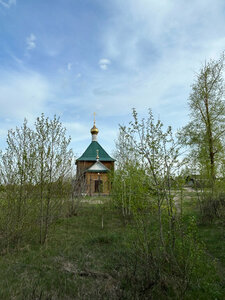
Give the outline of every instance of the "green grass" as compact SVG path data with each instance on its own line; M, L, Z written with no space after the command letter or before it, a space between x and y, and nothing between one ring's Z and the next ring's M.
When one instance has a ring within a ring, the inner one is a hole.
M225 269L225 230L224 226L222 226L220 222L204 223L202 223L200 218L196 193L194 191L192 192L185 192L184 195L183 206L183 210L185 215L193 215L198 219L199 219L198 231L200 239L203 241L210 255L214 257L218 260L219 260L221 264Z
M127 282L121 279L120 273L124 271L123 259L129 256L130 250L127 244L127 237L132 236L132 221L126 227L118 211L112 208L106 200L103 204L91 204L91 198L89 203L83 203L77 216L58 220L51 230L46 245L41 246L33 244L25 246L17 252L7 254L0 257L0 299L42 299L119 299L120 289L124 287L128 289ZM205 226L201 225L199 228L199 238L204 241L209 261L217 259L218 271L219 276L222 278L222 271L225 265L225 246L223 232L217 225L212 225ZM190 203L191 196L184 203L184 213L191 214L191 211L196 209L195 203L195 199ZM187 293L187 299L200 299L198 288ZM215 288L221 296L221 291L220 282ZM206 298L207 286L203 292L205 300ZM120 299L136 299L131 296L128 298L125 297ZM212 287L213 282L211 282L208 288ZM223 299L219 297L216 299Z
M74 299L75 297L87 299L98 299L99 295L106 299L113 299L116 289L114 281L109 273L111 264L112 252L121 246L125 231L119 218L116 214L112 215L111 211L108 206L86 204L82 207L79 215L75 217L58 221L52 230L46 245L42 247L37 246L27 246L18 253L5 255L0 258L0 299ZM102 230L102 215L103 213L104 226Z
M216 224L210 224L205 225L199 225L199 234L200 238L204 241L210 254L220 260L221 264L225 267L225 230L220 225Z
M215 262L216 267L217 271L222 283L225 287L225 230L224 226L219 222L215 221L211 223L202 223L199 212L196 192L185 192L184 197L183 206L184 214L189 215L194 215L198 221L198 234L199 238L203 243L207 254L210 260Z

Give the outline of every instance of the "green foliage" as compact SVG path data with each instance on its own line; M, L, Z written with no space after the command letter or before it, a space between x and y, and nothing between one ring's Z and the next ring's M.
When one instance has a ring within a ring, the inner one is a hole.
M219 288L214 289L214 284L217 278L214 274L215 268L213 264L207 262L204 246L199 242L196 223L193 217L186 218L183 214L184 185L185 180L179 172L180 166L179 158L180 148L173 136L171 128L164 130L163 125L159 120L155 122L150 109L148 118L139 121L136 111L132 110L134 122L130 122L130 127L120 127L120 134L117 144L117 154L123 151L119 166L115 173L113 185L113 202L115 206L120 208L123 216L131 215L132 229L126 239L126 257L122 253L119 259L123 262L124 271L120 275L124 298L133 297L137 299L163 298L180 299L199 296L197 289L201 290L201 295L216 297L220 296ZM210 275L205 273L205 268Z
M135 226L129 226L129 231L126 235L123 250L118 248L117 258L117 263L120 269L120 279L122 291L124 299L128 299L133 297L139 299L184 299L201 298L211 299L217 297L222 299L224 292L219 283L220 279L216 272L215 264L209 260L205 252L205 248L200 242L198 237L196 223L193 218L185 218L180 221L176 233L176 240L174 250L171 251L170 233L168 228L168 236L166 236L166 252L164 247L158 247L159 237L159 228L157 224L157 220L154 220L152 215L147 215L145 220L143 220L143 215L141 215L138 222Z
M63 188L63 183L71 170L72 156L72 151L67 149L71 139L66 139L66 130L55 116L53 120L44 117L43 113L39 119L38 117L35 124L36 132L36 150L37 158L36 181L36 185L38 188L40 207L40 243L44 243L47 237L48 232L48 228L54 218L56 218L60 213L65 194L65 190Z
M38 240L38 234L40 243L44 243L47 237L49 225L62 214L62 204L64 200L70 196L71 187L68 189L68 176L71 171L72 157L72 151L68 149L70 139L66 139L66 132L59 120L55 117L51 121L43 115L37 119L34 130L30 129L27 124L27 120L25 120L21 128L16 128L16 130L9 130L7 140L7 147L5 153L0 153L0 174L2 185L5 189L1 192L0 205L0 234L3 238L0 243L0 249L4 251L13 247L17 247L29 240Z
M211 222L216 218L222 219L224 215L224 206L221 200L218 200L224 192L224 166L225 146L224 142L225 134L225 121L224 82L224 52L218 60L210 60L204 64L198 73L195 81L192 86L192 90L189 98L190 118L189 122L179 133L179 137L181 144L188 147L190 151L186 158L186 163L189 169L189 176L194 177L194 187L198 195L198 202L202 217L202 220Z
M134 121L130 123L130 127L120 127L120 134L117 143L117 149L116 153L120 154L120 149L123 148L123 158L120 163L118 170L118 173L125 178L125 173L131 182L136 173L142 186L158 197L159 205L161 205L164 199L169 200L170 196L170 190L178 168L180 164L178 160L180 148L177 144L173 136L171 126L164 130L162 122L159 120L155 122L151 109L149 112L147 119L138 120L138 116L135 108L133 111L133 117ZM132 185L131 190L134 189L138 181L136 180L135 184ZM127 154L128 160L126 159L125 152L129 153ZM116 184L112 187L115 189L117 188ZM124 142L126 146L124 149ZM135 170L130 171L132 168ZM126 138L126 144L124 141Z
M224 86L223 72L224 70L224 54L217 60L211 60L205 63L197 75L197 77L192 87L192 91L190 95L189 102L190 113L191 119L187 125L180 131L180 139L183 144L190 147L191 151L189 158L191 161L195 160L194 164L197 170L198 174L200 174L206 179L210 180L211 188L215 183L216 176L221 176L221 168L224 155L225 120Z
M165 255L163 248L158 248L159 232L157 220L151 212L145 215L141 214L125 227L121 221L118 211L107 203L97 205L89 204L83 204L77 216L67 219L61 219L56 222L55 227L50 228L51 233L47 244L43 246L32 245L21 249L19 253L11 253L0 258L0 299L13 299L127 299L166 299L223 299L225 294L222 283L217 274L212 259L205 254L205 248L199 241L195 219L187 217L182 219L181 226L177 232L176 253L176 260L170 252ZM101 226L102 206L104 206L105 216L104 214L105 223L104 230ZM182 273L185 269L186 278ZM204 234L205 239L209 234Z
M118 208L120 208L122 213L124 217L129 216L135 214L139 210L144 210L149 204L148 197L149 199L150 190L148 177L146 176L145 171L139 164L133 165L128 163L122 168L124 169L119 169L114 172L113 179L113 184L112 197L114 205Z

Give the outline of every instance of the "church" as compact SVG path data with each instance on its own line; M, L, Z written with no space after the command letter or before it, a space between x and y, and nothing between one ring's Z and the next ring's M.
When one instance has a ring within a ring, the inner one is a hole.
M94 124L90 131L92 136L92 140L90 144L84 152L76 161L77 170L76 175L77 188L77 192L91 196L98 195L109 195L111 188L111 182L110 175L114 168L114 164L115 160L107 154L107 153L99 143L97 139L99 131L95 124L95 119Z

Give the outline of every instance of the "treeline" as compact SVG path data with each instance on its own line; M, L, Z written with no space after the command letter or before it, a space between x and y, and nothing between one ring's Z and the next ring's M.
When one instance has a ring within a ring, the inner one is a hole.
M24 121L23 126L14 130L9 130L7 138L7 147L5 151L0 153L0 222L0 250L5 251L16 247L20 247L26 241L38 242L44 244L48 236L49 227L52 222L63 214L65 210L63 203L66 199L71 198L72 188L72 174L73 152L69 148L70 138L66 138L66 130L56 116L51 120L42 114L36 121L32 130L28 125L27 120Z

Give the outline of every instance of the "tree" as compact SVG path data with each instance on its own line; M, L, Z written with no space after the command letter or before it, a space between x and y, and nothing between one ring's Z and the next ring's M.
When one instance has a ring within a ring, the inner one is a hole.
M130 136L126 134L126 126L122 126L120 125L119 129L119 133L117 139L115 143L116 148L114 152L114 156L116 159L117 164L117 168L121 169L126 168L126 165L131 163L134 164L138 163L140 159L140 156L137 151L135 151L133 140Z
M66 137L66 130L60 121L56 116L51 120L42 114L36 121L34 130L29 128L25 119L22 127L15 130L9 130L7 140L8 145L4 153L0 152L0 182L4 188L0 200L0 235L4 236L4 243L7 247L15 245L17 246L22 239L27 237L29 232L31 238L37 237L34 233L39 231L39 240L42 245L45 242L47 237L50 224L58 217L62 215L62 205L64 201L71 197L72 189L72 175L71 171L72 167L73 155L72 151L68 147L71 139Z
M190 146L192 150L191 156L197 158L200 173L208 176L213 191L216 177L219 172L220 164L220 160L224 152L223 140L225 135L225 114L224 91L224 82L223 78L224 64L224 54L217 60L211 60L205 63L197 75L197 77L192 87L192 91L189 98L189 104L191 121L180 131L180 137L183 144Z
M119 174L122 175L128 166L128 177L134 177L134 171L139 175L139 183L145 188L139 189L139 192L135 196L134 189L137 184L136 180L130 189L135 199L131 202L136 204L137 208L140 204L138 201L141 199L143 203L143 194L145 194L145 199L150 198L156 199L157 204L158 218L160 230L160 236L161 244L164 245L162 214L162 210L163 205L166 206L170 222L171 231L174 231L175 204L173 199L174 197L171 192L173 181L176 175L176 171L179 164L178 159L180 148L175 140L173 136L171 126L164 130L162 122L159 120L155 122L151 109L146 119L139 120L136 110L133 108L133 122L130 122L130 127L121 127L122 137L120 132L120 137L117 146L117 150L120 149L119 145L122 140L122 147L124 144L124 136L127 141L126 145L128 148L124 156L121 173ZM114 180L113 192L116 192L117 187L120 194L124 200L123 186L119 189ZM125 182L123 176L117 182ZM131 184L133 180L129 180ZM124 205L124 201L120 202ZM125 159L127 153L127 160ZM147 186L148 191L145 190Z
M35 137L34 133L27 125L27 121L25 118L23 125L15 130L9 130L7 138L7 148L4 154L1 155L0 160L0 176L5 188L5 199L2 199L1 204L1 231L4 231L5 241L7 247L11 244L17 246L24 235L26 233L31 230L31 222L33 218L33 206L31 203L34 194L33 191L35 168Z
M40 203L40 243L44 243L47 237L48 229L52 221L60 211L63 200L63 183L67 178L71 171L73 156L72 150L67 148L70 142L70 138L66 139L66 129L62 127L62 124L55 115L51 121L42 114L41 117L38 117L35 124L36 134L36 151L37 159L36 182L36 186L39 187L39 191L38 195ZM67 191L71 193L71 189Z
M182 213L182 192L184 181L178 177L181 163L179 162L180 146L173 135L171 127L165 128L160 120L155 120L150 109L147 118L140 119L134 108L133 113L133 120L128 127L120 127L120 134L117 144L117 152L122 154L122 161L115 173L113 184L113 198L115 206L121 209L123 216L131 216L134 229L132 235L126 237L129 251L126 252L127 266L125 273L129 283L134 287L133 294L140 296L144 290L144 298L154 298L154 287L159 286L164 282L168 289L173 290L176 299L183 298L185 292L193 277L197 274L199 261L201 261L201 247L198 243L195 235L196 227L194 218L187 219ZM164 294L157 294L156 298L165 298ZM118 151L122 149L125 144L125 151Z

